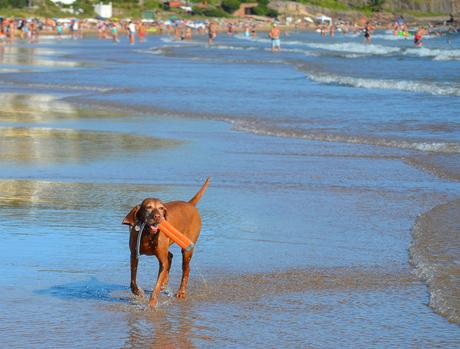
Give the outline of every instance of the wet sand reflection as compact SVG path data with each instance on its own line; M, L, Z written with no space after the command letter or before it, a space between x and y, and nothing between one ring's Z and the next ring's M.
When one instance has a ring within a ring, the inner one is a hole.
M81 163L117 155L124 152L142 151L149 149L160 149L180 144L174 141L142 136L105 132L84 131L68 129L34 128L5 127L0 129L0 160L18 163Z
M8 93L2 93L0 96L0 105L2 105L0 112L0 121L11 122L44 122L56 119L100 118L107 118L125 116L120 112L109 111L93 108L91 110L77 106L60 99L56 96L45 94L30 94Z
M65 209L84 211L88 209L97 208L101 210L112 208L115 200L120 203L120 212L124 212L130 209L133 203L147 195L155 195L162 196L167 194L169 190L169 186L156 186L151 184L145 185L104 184L56 182L39 180L0 180L0 207L5 208L17 208L38 207L45 210Z
M56 60L56 55L58 55L58 51L50 49L32 47L10 46L4 46L0 45L0 64L10 65L29 66L59 67L77 67L86 65L79 62L62 60ZM47 55L53 58L51 59L47 59Z

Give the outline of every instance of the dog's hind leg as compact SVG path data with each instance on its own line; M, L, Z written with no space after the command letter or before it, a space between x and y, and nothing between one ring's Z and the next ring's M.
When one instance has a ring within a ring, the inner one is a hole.
M177 298L185 298L186 296L186 290L188 282L190 270L190 261L192 257L193 253L193 250L189 251L182 250L182 278L180 286L176 295Z

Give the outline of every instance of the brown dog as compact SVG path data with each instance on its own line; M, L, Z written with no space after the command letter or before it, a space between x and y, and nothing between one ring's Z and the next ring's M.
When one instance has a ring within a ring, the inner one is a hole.
M162 220L166 220L191 240L195 244L199 236L201 228L201 218L198 210L195 206L198 202L208 186L209 177L197 194L189 202L179 201L174 201L166 203L162 203L159 199L151 198L147 198L143 200L142 204L133 208L124 219L122 223L129 225L130 235L130 239L129 244L131 255L130 259L131 263L131 290L135 295L143 296L143 291L138 288L136 281L138 262L137 240L139 227L144 226L141 237L139 254L142 254L150 256L155 255L159 262L159 272L156 285L152 292L149 302L149 306L153 307L157 305L159 292L167 287L169 278L169 272L172 262L173 254L169 251L169 247L173 242L159 230L158 225ZM189 265L193 254L193 249L189 251L182 250L182 270L183 272L180 287L176 295L179 298L185 298L190 269Z

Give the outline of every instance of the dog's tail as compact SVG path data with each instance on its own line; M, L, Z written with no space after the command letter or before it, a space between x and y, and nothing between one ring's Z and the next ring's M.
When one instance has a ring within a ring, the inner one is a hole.
M196 195L188 202L195 206L197 206L196 205L204 193L207 188L208 185L210 180L210 177L208 177L203 185Z

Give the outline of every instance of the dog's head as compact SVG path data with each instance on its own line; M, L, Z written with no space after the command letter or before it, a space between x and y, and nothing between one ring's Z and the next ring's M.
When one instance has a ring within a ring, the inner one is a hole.
M148 198L143 200L142 204L133 208L123 220L122 224L133 225L141 224L145 224L150 226L156 228L163 219L167 219L167 210L164 204L159 199L153 198Z

